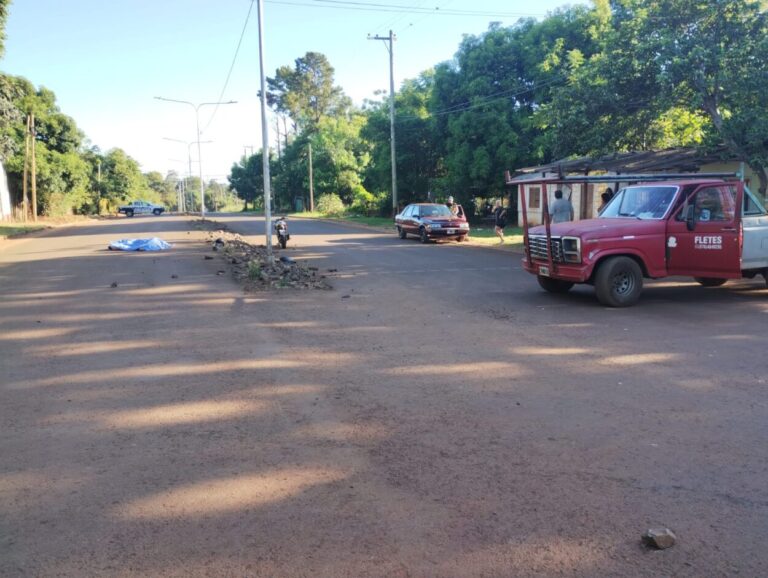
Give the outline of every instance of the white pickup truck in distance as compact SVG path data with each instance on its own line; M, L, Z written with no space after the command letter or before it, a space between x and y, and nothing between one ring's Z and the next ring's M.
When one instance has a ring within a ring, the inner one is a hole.
M160 215L165 211L165 207L144 201L133 201L127 205L118 207L118 213L123 213L128 217L133 217L134 215L147 214Z

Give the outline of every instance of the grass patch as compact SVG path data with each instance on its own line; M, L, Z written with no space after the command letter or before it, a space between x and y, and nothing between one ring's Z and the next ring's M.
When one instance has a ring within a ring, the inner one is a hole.
M248 263L248 278L252 280L256 280L260 278L261 274L261 264L257 261L253 260Z
M351 222L370 226L394 228L394 219L390 217L376 217L354 216L343 217L343 220Z
M43 229L46 227L39 225L0 225L0 237L8 237L16 235L19 235Z
M496 236L494 225L481 225L471 227L469 240L474 244L491 246L500 245L498 236ZM507 227L504 231L504 247L516 247L521 248L523 243L523 230L519 227Z

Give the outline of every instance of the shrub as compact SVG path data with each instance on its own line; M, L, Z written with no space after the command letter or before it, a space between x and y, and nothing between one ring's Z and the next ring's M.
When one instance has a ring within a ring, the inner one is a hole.
M316 203L316 210L320 213L329 216L342 216L345 212L346 209L340 197L337 194L331 193L320 196Z
M248 264L248 278L252 280L256 280L260 278L261 272L261 264L257 261L250 261Z
M64 217L72 214L72 207L71 200L65 193L54 192L49 194L47 198L43 200L43 213L48 216L53 217Z

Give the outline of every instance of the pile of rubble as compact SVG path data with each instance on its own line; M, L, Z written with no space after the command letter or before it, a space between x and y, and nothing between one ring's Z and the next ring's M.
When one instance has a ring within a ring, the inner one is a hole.
M233 276L244 284L247 291L259 291L285 288L308 289L332 289L324 275L320 275L317 268L303 265L288 257L275 255L272 264L268 259L266 247L253 245L245 241L240 235L223 230L208 231L208 238L212 245L212 249L220 254L231 268Z

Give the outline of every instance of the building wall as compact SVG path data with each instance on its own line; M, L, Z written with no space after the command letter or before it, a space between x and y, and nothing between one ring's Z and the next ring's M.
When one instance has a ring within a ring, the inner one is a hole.
M601 203L601 194L609 187L615 191L617 186L608 182L607 184L586 184L586 196L583 192L584 184L574 184L571 199L574 208L575 220L597 217L599 207ZM526 197L528 220L531 225L543 224L542 213L543 202L539 201L539 207L532 206L531 189L541 188L543 185L532 185L522 181L518 181L518 190L524 189ZM741 170L742 164L735 162L724 162L703 165L699 168L701 173L736 173ZM757 187L759 180L752 170L745 165L745 180L753 192L757 194ZM568 197L568 187L559 185L547 185L548 202L550 206L554 200L554 191L559 187L563 187L564 197ZM518 194L518 226L522 226L522 203L520 191ZM617 179L620 183L620 178L618 174Z
M598 208L600 204L600 195L608 185L585 184L574 184L569 186L555 185L546 185L547 201L550 207L555 200L554 193L558 188L562 189L564 198L568 198L570 192L570 199L574 209L574 218L577 220L596 217ZM525 193L528 222L533 225L543 224L543 202L541 198L543 186L520 183L518 189L518 226L522 226L522 196L519 189L524 189ZM535 194L538 188L539 194Z

